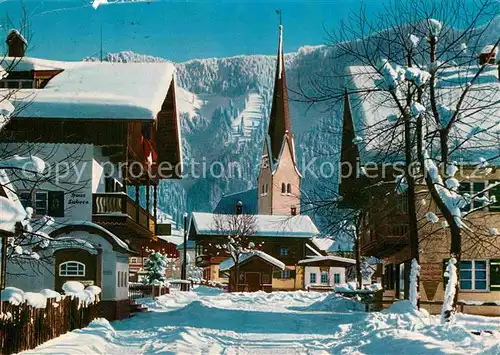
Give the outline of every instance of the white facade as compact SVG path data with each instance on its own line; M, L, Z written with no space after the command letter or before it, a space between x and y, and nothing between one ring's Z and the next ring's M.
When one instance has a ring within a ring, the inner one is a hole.
M31 154L44 160L46 164L45 175L31 186L26 186L26 179L22 179L21 172L10 172L9 176L20 198L29 197L35 209L35 219L46 214L54 218L55 224L43 231L49 234L70 225L75 226L73 230L57 234L56 239L81 240L90 243L95 250L86 250L95 255L98 249L102 250L102 263L99 268L101 272L100 279L102 283L102 300L122 300L128 298L128 246L116 236L105 229L92 223L92 215L93 193L105 193L105 173L118 178L119 172L116 165L111 164L107 158L102 156L100 148L87 144L1 144L0 148L25 156ZM53 255L58 246L56 242L51 242L51 246L37 253L45 260L39 262L35 261L20 266L8 261L7 270L7 286L14 286L26 291L37 292L46 288L55 289L55 278L57 271ZM85 248L76 243L69 248ZM53 204L64 204L55 209ZM52 195L57 195L58 199L52 199ZM87 227L78 230L79 225ZM56 215L50 213L57 210Z
M330 267L308 266L304 266L304 287L307 288L314 285L328 286L332 287L336 285L345 284L346 282L346 269L343 267Z

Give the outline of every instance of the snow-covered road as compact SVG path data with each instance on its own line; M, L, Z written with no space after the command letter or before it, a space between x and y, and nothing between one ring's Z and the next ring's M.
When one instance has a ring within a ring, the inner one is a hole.
M415 312L407 313L407 305L401 304L393 308L392 312L374 313L365 313L357 303L324 293L292 292L226 294L214 289L200 287L194 292L175 292L147 304L153 312L140 314L130 319L110 324L104 319L96 320L87 328L70 333L43 345L31 352L38 354L209 354L415 354L500 354L500 319L465 316L459 317L457 324L451 327L444 327L437 324L438 318ZM494 334L472 335L469 329L477 330L485 329L494 330Z

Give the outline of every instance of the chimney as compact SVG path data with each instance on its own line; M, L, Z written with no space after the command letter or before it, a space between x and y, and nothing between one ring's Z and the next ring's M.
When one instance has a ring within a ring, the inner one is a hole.
M479 62L479 65L490 64L495 64L498 51L498 47L496 47L493 45L486 45L481 51L478 58Z
M242 213L243 205L242 201L238 201L236 204L236 206L235 211L236 215L241 215Z
M24 57L27 45L27 41L18 30L12 29L8 34L6 38L6 43L8 47L8 57Z

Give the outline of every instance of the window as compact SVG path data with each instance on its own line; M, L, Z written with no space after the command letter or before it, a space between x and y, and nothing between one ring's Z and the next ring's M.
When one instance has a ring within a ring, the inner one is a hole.
M35 215L47 215L48 200L48 196L47 192L35 192L35 202L34 209Z
M282 183L281 188L281 193L284 194L286 193L286 184L284 183Z
M287 194L291 194L292 192L292 188L290 183L288 184L287 185Z
M280 278L283 279L288 279L290 275L289 272L289 270L285 270L281 271L281 273Z
M316 273L310 273L310 282L311 284L315 284L317 281L316 277Z
M483 260L463 260L460 264L460 290L484 291L488 290L487 271L487 261Z
M265 195L269 194L268 193L269 188L269 184L265 184Z
M32 207L34 211L34 216L40 216L49 215L53 217L64 217L64 192L60 191L19 191L19 197L20 201L23 207Z
M324 284L328 284L328 272L323 271L325 272L321 272L321 283Z
M264 196L265 194L265 185L263 184L262 186L261 195Z
M120 271L118 271L117 274L117 286L120 287L121 287L122 277L121 278L122 274L121 276L122 272Z
M486 196L482 191L486 189L486 182L460 182L459 192L463 195L463 194L467 194L470 196L475 196L475 200L476 199ZM480 201L474 200L476 201L472 201L462 208L462 211L466 211L465 212L484 206L485 202L484 201Z
M19 198L21 203L24 208L33 206L32 205L32 197L30 192L20 192L19 194Z
M0 83L0 88L7 88L16 89L23 88L21 89L30 88L34 88L34 81L29 79L13 79L9 80L1 80Z
M297 214L297 208L294 206L292 206L291 209L291 215L294 216Z
M196 255L203 255L203 245L201 244L196 244Z
M136 257L131 257L130 262L133 263L137 263L138 261Z
M85 266L83 263L75 261L66 261L68 262L61 263L59 266L59 276L76 277L81 277L85 276Z
M280 255L283 256L287 256L289 251L288 252L288 248L286 247L281 247L280 250Z
M500 184L496 186L491 188L488 192L490 198L494 197L495 195L496 201L496 202L491 205L490 204L489 210L492 211L500 212ZM490 180L488 185L492 185L499 182L499 181Z
M335 273L334 276L334 284L340 284L341 282L341 274L337 273Z

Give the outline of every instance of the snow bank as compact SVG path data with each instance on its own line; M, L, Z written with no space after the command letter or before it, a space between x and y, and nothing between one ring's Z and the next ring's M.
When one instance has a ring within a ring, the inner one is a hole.
M47 300L47 298L41 293L29 292L25 292L24 297L25 295L25 300L28 305L32 307L41 309L46 308Z
M320 301L314 303L309 306L304 308L304 310L313 311L320 311L343 312L348 312L357 311L361 312L365 311L365 305L355 300L351 299L335 294L329 294L326 298Z
M23 291L17 288L13 287L6 287L5 289L1 291L1 301L8 302L13 305L18 305L22 304L25 300L25 295Z

